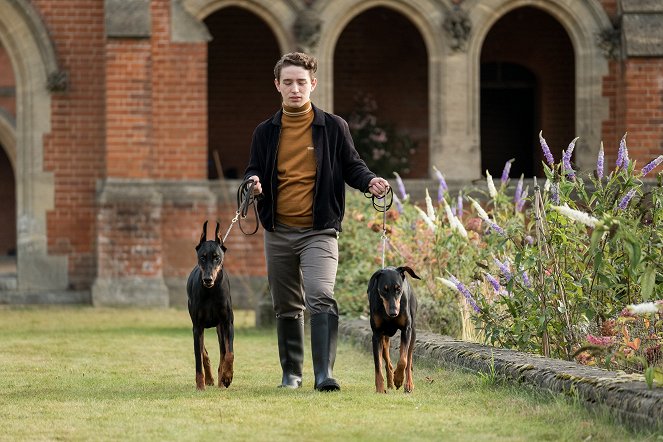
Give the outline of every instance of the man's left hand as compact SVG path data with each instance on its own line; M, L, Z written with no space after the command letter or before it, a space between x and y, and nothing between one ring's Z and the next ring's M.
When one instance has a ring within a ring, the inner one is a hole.
M386 179L379 177L375 177L369 182L369 186L368 190L373 196L378 197L384 197L390 186Z

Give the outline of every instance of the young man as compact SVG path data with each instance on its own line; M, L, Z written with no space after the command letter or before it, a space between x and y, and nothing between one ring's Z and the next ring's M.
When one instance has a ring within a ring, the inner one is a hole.
M243 176L255 182L254 194L264 194L258 205L260 221L265 230L265 251L269 284L276 317L279 355L283 373L281 387L297 388L301 386L304 342L304 309L310 311L311 349L315 379L314 388L320 391L335 391L341 389L332 372L335 360L338 328L338 307L333 295L338 261L338 239L345 208L345 184L377 196L383 195L389 188L388 182L370 171L355 149L346 120L311 105L310 96L318 83L314 75L317 68L317 59L307 54L295 52L284 55L274 66L275 87L282 97L282 108L271 118L259 124L253 134L249 164Z

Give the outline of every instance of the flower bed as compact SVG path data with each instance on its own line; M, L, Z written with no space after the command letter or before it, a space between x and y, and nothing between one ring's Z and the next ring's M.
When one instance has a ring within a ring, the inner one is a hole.
M441 173L436 170L439 185L435 201L427 194L422 208L410 199L398 175L395 179L394 204L387 214L386 230L389 241L384 253L387 264L410 264L423 279L416 283L420 304L418 317L421 327L446 335L580 363L644 373L650 387L663 384L663 302L663 244L663 174L659 173L655 184L644 181L663 161L662 155L640 169L629 159L625 136L621 140L617 164L606 174L602 146L594 173L584 176L572 169L571 159L577 138L570 143L559 163L555 163L544 138L540 135L546 178L542 183L535 179L531 190L521 178L514 183L509 177L510 161L497 184L487 173L485 189L465 189L451 196ZM373 260L366 260L366 244L381 246L382 216L358 197L350 197L344 226L337 292L343 313L356 316L366 312L365 282L381 263L381 249L370 255Z

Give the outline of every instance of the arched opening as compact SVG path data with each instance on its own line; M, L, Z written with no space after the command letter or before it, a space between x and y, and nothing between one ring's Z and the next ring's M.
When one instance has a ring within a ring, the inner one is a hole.
M538 133L541 129L556 160L561 159L561 153L575 135L575 62L573 46L567 32L557 20L547 13L535 7L522 7L509 12L496 22L487 35L481 51L481 137L482 169L500 173L511 152L519 154L512 166L512 177L519 176L521 172L528 176L542 176L542 154L538 142Z
M406 17L394 10L384 7L376 7L367 10L356 16L344 29L337 42L334 57L334 111L347 119L350 124L356 146L362 157L376 173L389 177L395 171L407 178L424 178L428 176L429 113L428 92L428 57L425 44L419 31Z
M484 63L481 67L481 133L481 172L489 170L492 176L500 176L505 162L516 158L511 167L511 175L517 177L523 174L528 177L534 176L534 155L532 151L532 135L540 125L537 105L538 87L533 73L519 65L511 63Z
M16 213L16 177L15 170L16 154L14 121L16 113L16 85L12 66L5 48L0 44L0 227L0 277L0 289L16 289L16 256L17 252Z
M13 169L9 159L5 151L4 146L0 145L0 225L4 226L0 230L0 289L16 289L16 211L15 188L15 179Z
M217 179L222 173L225 178L241 178L248 161L251 138L253 130L257 124L273 115L280 105L280 97L273 84L273 67L281 55L275 36L267 24L260 18L248 10L238 7L227 7L219 10L207 17L204 21L212 37L208 45L208 135L209 159L208 178Z
M15 175L9 158L6 153L4 146L0 145L0 202L0 224L2 227L0 230L0 257L15 257L16 253L16 198Z

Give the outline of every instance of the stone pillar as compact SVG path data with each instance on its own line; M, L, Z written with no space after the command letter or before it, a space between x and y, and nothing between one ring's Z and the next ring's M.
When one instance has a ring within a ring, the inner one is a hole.
M98 209L97 229L98 233L97 254L98 267L96 280L92 288L92 302L94 306L138 306L167 307L169 303L169 293L163 277L162 246L161 230L162 222L162 196L153 183L146 181L107 179L98 192Z

